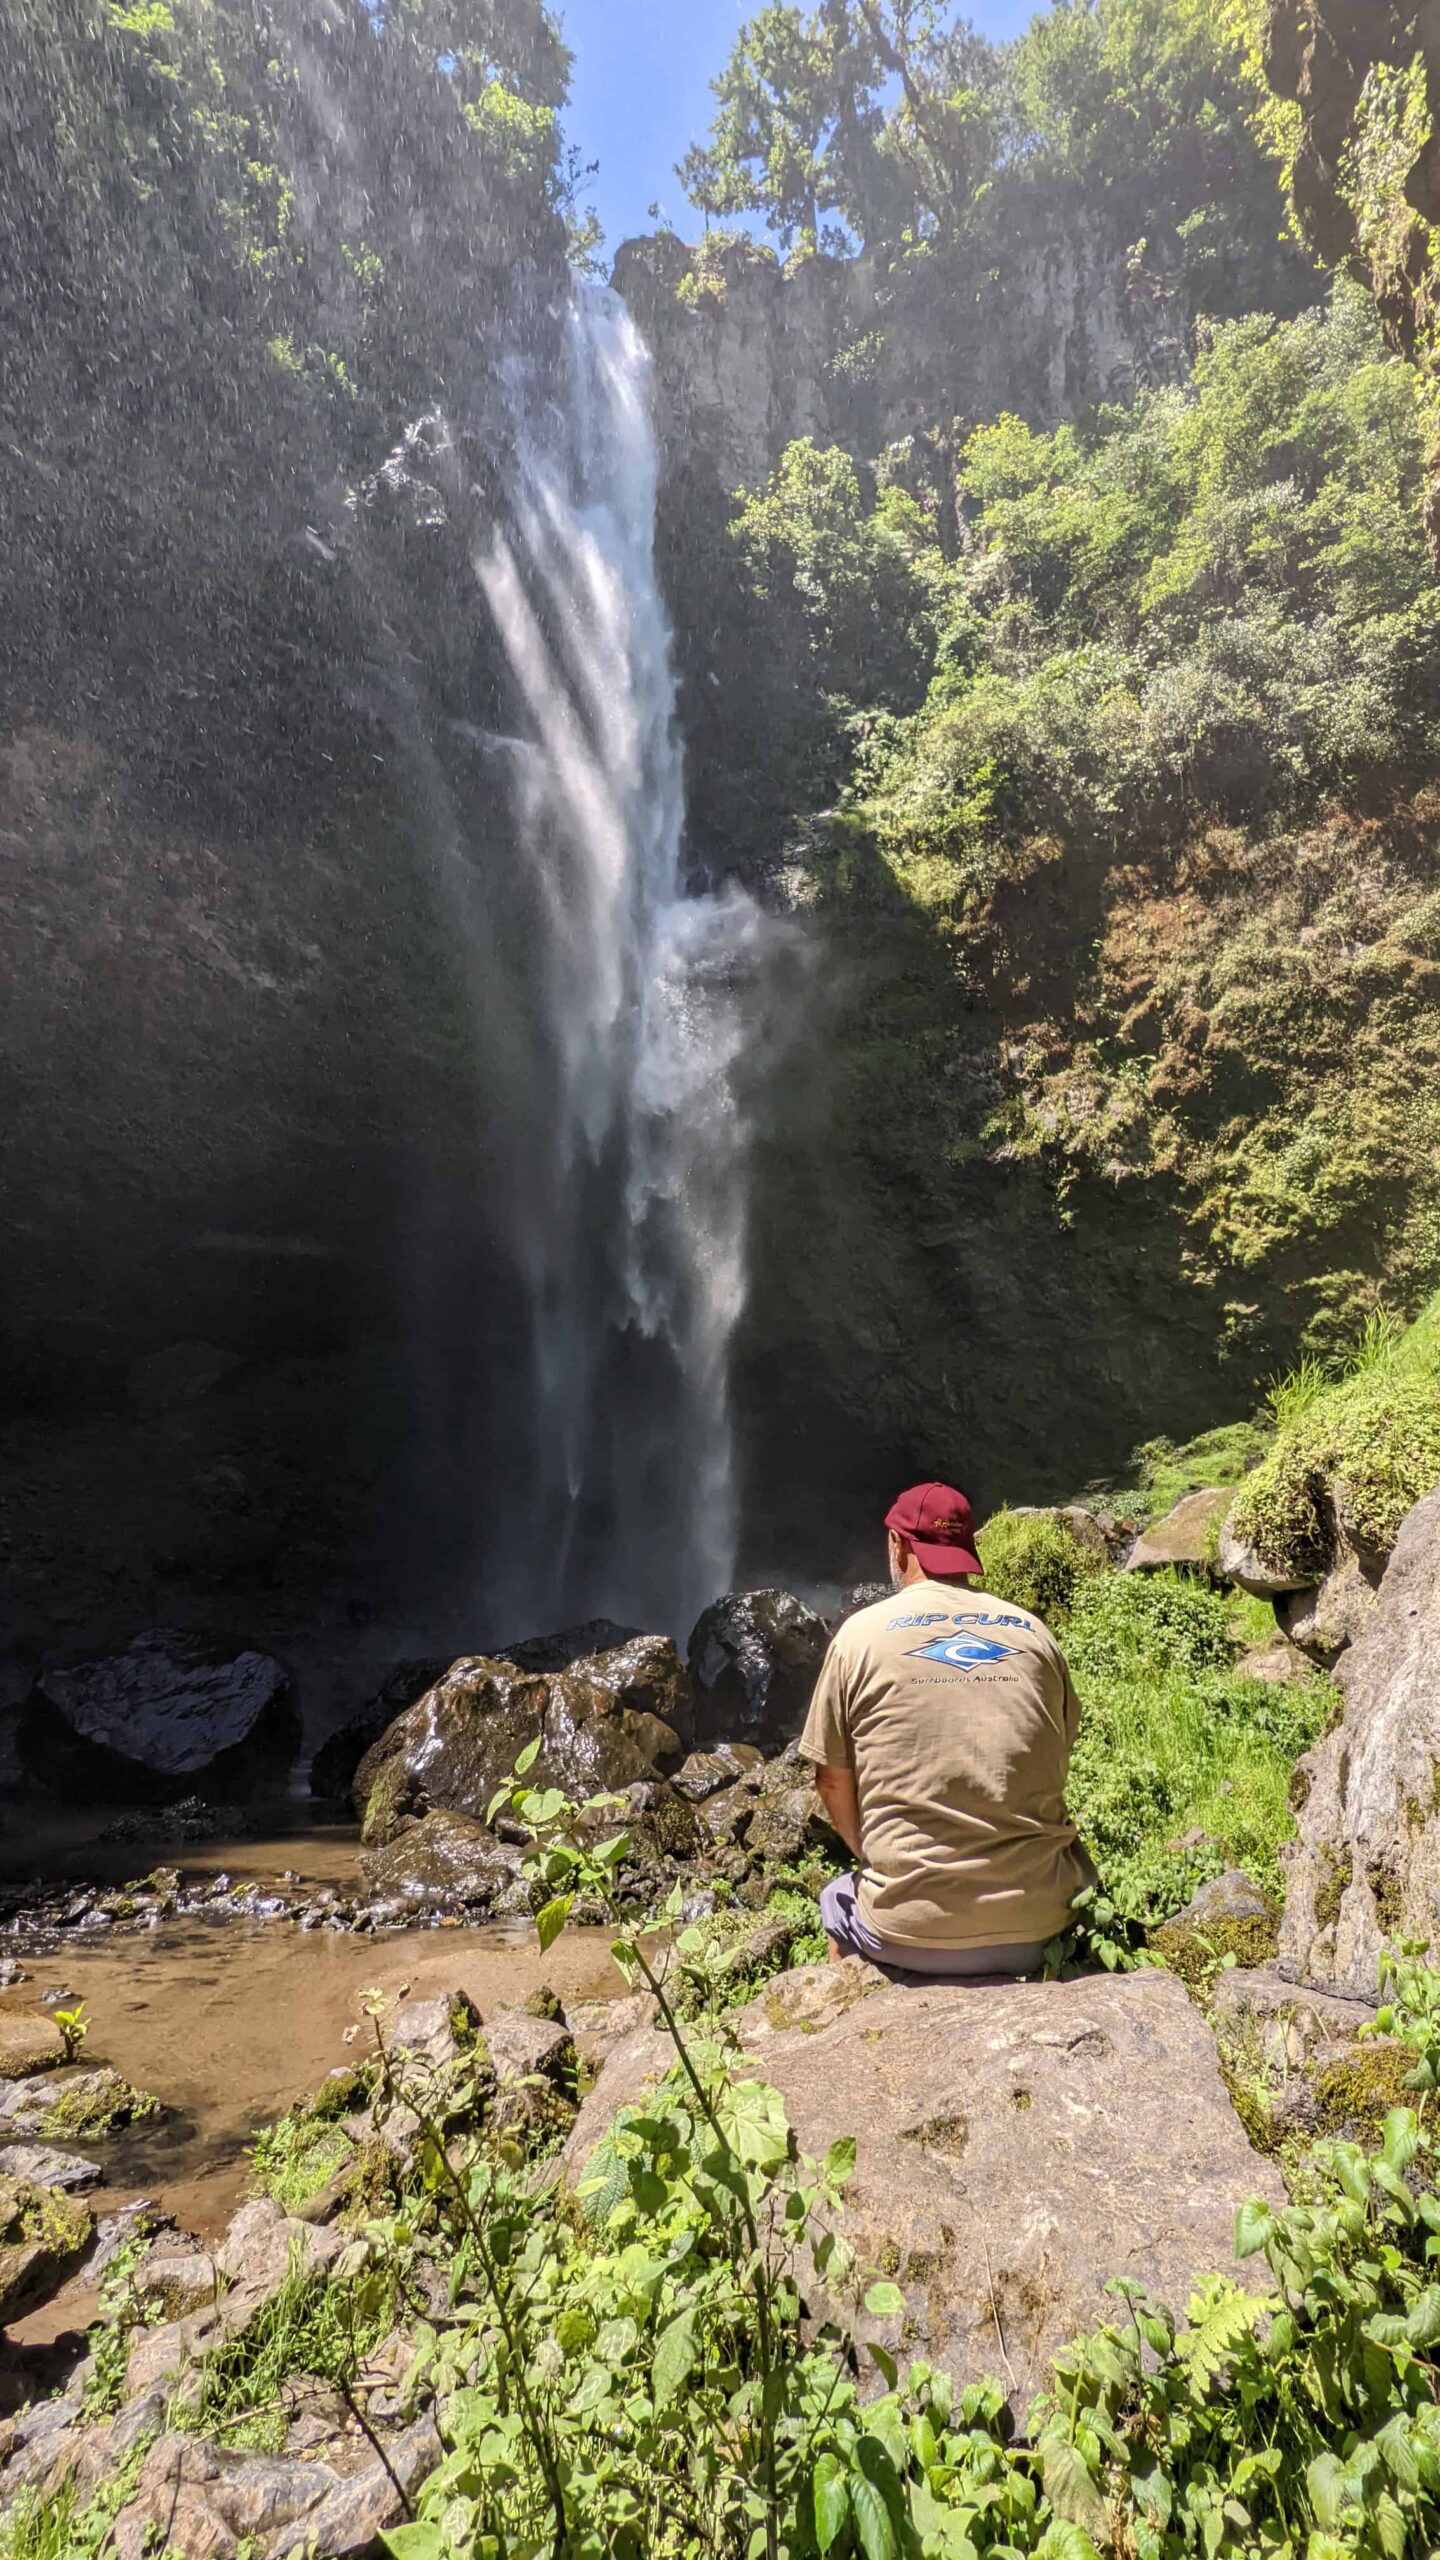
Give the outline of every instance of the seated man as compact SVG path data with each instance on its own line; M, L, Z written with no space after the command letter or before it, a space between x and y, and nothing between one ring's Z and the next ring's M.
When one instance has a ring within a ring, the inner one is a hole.
M953 1487L927 1483L900 1496L887 1515L893 1596L860 1610L841 1626L826 1657L800 1742L833 1825L861 1863L825 1888L820 1902L833 1962L857 1953L886 1971L943 1978L1024 1974L1038 1967L1046 1942L1066 1926L1072 1897L1095 1876L1064 1806L1064 1788L1080 1710L1066 1664L1055 1639L1037 1618L972 1586L983 1569L973 1550L971 1505Z

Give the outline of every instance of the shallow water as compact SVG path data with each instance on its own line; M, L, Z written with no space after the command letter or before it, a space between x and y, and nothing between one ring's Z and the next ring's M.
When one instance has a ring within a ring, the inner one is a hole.
M185 2228L207 2237L222 2229L246 2184L245 2146L256 2129L363 2048L368 2026L347 2045L346 2031L361 2022L361 1995L372 1986L394 1994L407 1984L417 1996L457 1986L466 1990L483 2016L549 1981L563 1999L605 1996L622 1990L604 1931L575 1931L541 1957L532 1927L516 1922L359 1934L227 1918L168 1921L143 1934L74 1935L57 1954L24 1958L28 1979L4 2005L32 2005L60 1989L82 1998L91 2023L83 2060L108 2063L165 2104L170 2114L96 2148L108 2182L94 2194L100 2212L142 2192L161 2201ZM219 1873L267 1878L296 1870L306 1885L354 1881L354 1833L338 1831L173 1851L164 1859L188 1879ZM165 1852L146 1850L144 1864L159 1864ZM82 1856L71 1872L97 1872Z

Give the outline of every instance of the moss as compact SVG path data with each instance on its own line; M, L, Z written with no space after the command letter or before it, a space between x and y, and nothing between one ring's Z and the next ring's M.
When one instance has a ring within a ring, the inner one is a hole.
M83 2081L62 2088L36 2128L41 2139L57 2141L98 2141L129 2125L154 2118L161 2112L159 2100L150 2093L139 2091L112 2072L87 2073Z
M1314 2087L1317 2129L1323 2134L1364 2140L1379 2139L1387 2115L1396 2107L1414 2105L1414 2092L1407 2086L1415 2066L1415 2056L1403 2045L1377 2040L1355 2048L1353 2053L1329 2065L1317 2078Z
M550 1985L541 1983L519 2003L522 2013L542 2021L558 2024L565 2024L564 2009L558 1995Z
M1378 1859L1369 1869L1368 1880L1381 1930L1387 1939L1399 1935L1405 1895L1403 1881L1388 1862Z
M967 2120L961 2111L956 2109L929 2117L917 2126L905 2129L902 2139L958 2159L968 2146L969 2132Z
M1084 1547L1064 1521L1049 1513L1021 1514L1002 1509L989 1519L977 1542L986 1588L996 1596L1037 1615L1050 1624L1062 1624L1069 1613L1078 1586L1106 1570L1099 1557Z
M1229 1959L1245 1970L1271 1962L1279 1945L1280 1914L1272 1908L1263 1914L1203 1923L1170 1922L1148 1933L1148 1945L1192 1993L1203 1993Z
M1322 1842L1318 1847L1323 1873L1314 1895L1314 1908L1317 1925L1322 1928L1332 1927L1339 1919L1344 1895L1353 1877L1353 1860L1349 1848L1342 1849L1332 1842Z
M1292 1572L1299 1582L1321 1581L1337 1557L1337 1511L1351 1543L1362 1552L1379 1557L1388 1554L1406 1514L1440 1479L1440 1298L1437 1294L1408 1332L1393 1341L1380 1330L1371 1334L1361 1364L1327 1386L1320 1386L1281 1431L1270 1454L1240 1488L1232 1513L1232 1527L1271 1567Z
M396 1835L402 1806L409 1784L408 1772L402 1759L398 1756L382 1767L370 1789L361 1826L361 1846L386 1846Z
M359 2159L356 2147L337 2123L324 2119L302 2104L258 2136L252 2150L252 2185L256 2191L272 2197L289 2213L318 2196Z

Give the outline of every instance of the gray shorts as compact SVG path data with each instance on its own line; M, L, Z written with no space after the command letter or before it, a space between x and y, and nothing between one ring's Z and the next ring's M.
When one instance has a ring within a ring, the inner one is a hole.
M1044 1955L1044 1942L952 1948L911 1946L881 1938L867 1923L859 1910L854 1874L847 1873L829 1881L820 1894L820 1915L826 1932L844 1955L859 1955L893 1980L922 1979L957 1980L1021 1976L1038 1970Z

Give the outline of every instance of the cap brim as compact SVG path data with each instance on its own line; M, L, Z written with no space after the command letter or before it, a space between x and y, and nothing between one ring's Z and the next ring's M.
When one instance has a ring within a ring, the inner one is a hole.
M926 1573L932 1573L942 1578L964 1575L981 1575L984 1569L977 1555L959 1544L922 1540L906 1531L907 1542Z

